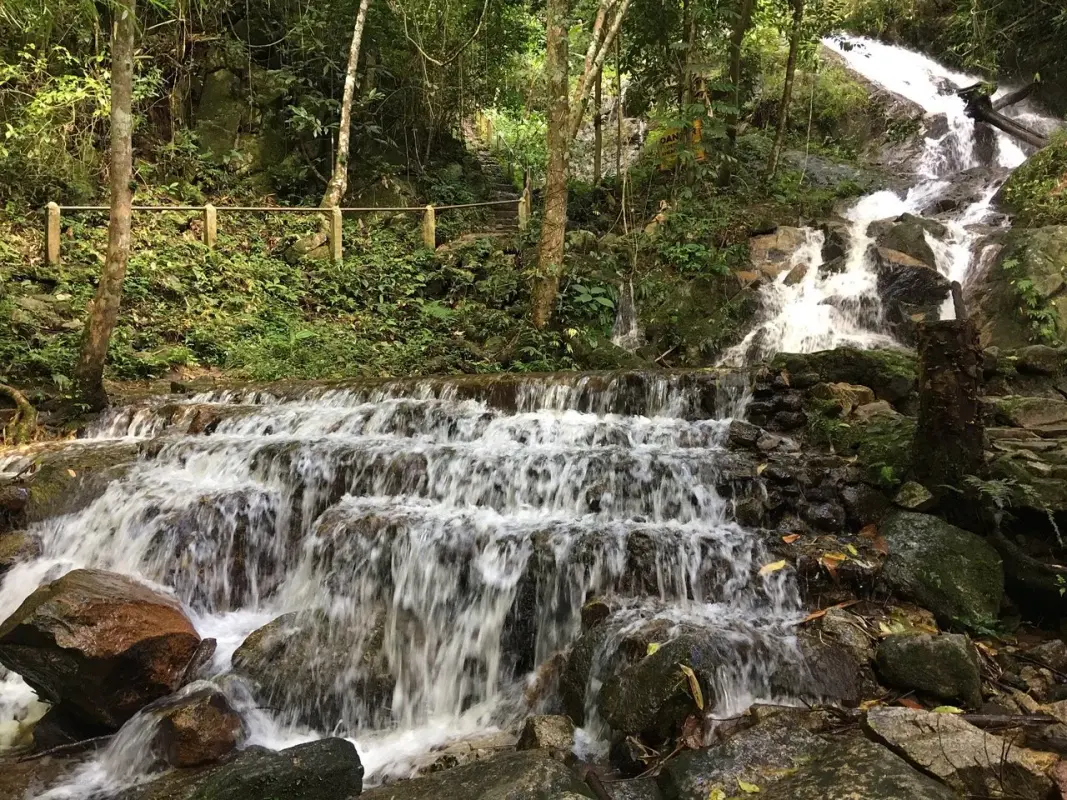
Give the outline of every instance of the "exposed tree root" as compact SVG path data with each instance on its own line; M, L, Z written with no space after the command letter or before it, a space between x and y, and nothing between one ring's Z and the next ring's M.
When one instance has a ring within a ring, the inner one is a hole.
M9 385L0 383L0 394L7 396L16 404L16 415L14 419L3 431L4 439L7 443L18 445L28 443L33 439L36 432L38 414L35 408L20 391Z

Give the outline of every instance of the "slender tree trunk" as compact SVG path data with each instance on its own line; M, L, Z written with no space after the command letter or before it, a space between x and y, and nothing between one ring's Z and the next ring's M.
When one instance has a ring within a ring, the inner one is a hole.
M755 0L740 0L737 14L731 34L729 50L730 54L729 73L734 95L733 102L733 109L727 117L727 133L731 147L735 144L737 135L737 128L742 96L741 80L742 82L741 65L744 39L751 27Z
M354 26L347 63L333 173L327 186L321 203L322 207L339 206L347 188L351 127L352 106L357 80L357 70L362 38L370 0L361 0Z
M603 78L601 69L597 74L594 89L594 151L593 180L594 186L599 185L601 181L602 171L603 138L602 91Z
M110 213L108 247L104 267L94 299L90 302L75 379L82 401L96 410L106 407L108 400L103 384L103 371L110 339L117 321L131 242L132 170L132 137L133 121L132 102L136 17L135 0L124 0L113 5L110 132Z
M615 169L616 181L622 177L622 154L624 127L624 110L621 83L621 37L621 30L615 42L616 90L617 138L615 157Z
M791 104L797 60L802 31L804 8L804 0L792 0L792 24L784 85L779 110L776 133L768 167L768 172L772 177L776 172L785 140L788 123L789 109Z
M538 256L538 274L533 289L531 319L535 328L543 328L552 317L562 271L568 194L567 181L567 162L569 142L568 49L567 35L569 0L547 0L547 9L545 74L548 94L547 159L542 225Z

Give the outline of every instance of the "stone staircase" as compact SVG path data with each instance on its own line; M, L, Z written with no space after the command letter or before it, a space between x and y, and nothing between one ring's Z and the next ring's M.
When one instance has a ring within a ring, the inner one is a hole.
M489 218L485 234L512 234L518 227L518 204L521 196L502 166L479 136L474 125L468 122L464 124L463 135L468 147L474 154L490 188L489 201L513 201L507 204L494 205L488 208Z

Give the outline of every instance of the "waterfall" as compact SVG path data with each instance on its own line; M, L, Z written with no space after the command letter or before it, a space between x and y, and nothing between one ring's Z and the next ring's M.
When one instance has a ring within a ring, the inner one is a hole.
M0 613L9 614L38 584L79 566L115 570L167 588L186 606L200 634L219 640L211 672L226 689L231 654L251 631L289 611L329 622L315 652L344 654L343 663L317 656L305 665L308 678L325 669L343 701L328 731L307 728L308 713L318 701L303 684L288 687L280 707L250 715L250 743L278 746L333 732L354 739L372 781L410 769L411 758L452 737L516 723L525 714L521 693L531 672L578 637L582 604L594 596L614 594L634 620L650 618L714 628L737 647L723 662L717 714L735 713L771 693L769 677L776 663L798 658L791 629L801 606L790 570L757 575L769 558L758 536L734 522L730 498L717 489L730 456L725 444L730 422L748 403L744 374L556 376L491 384L478 392L460 380L398 381L366 389L313 390L291 398L223 393L114 411L75 447L137 441L143 458L84 510L34 525L44 544L40 559L14 567L0 583ZM0 710L14 717L28 697L20 680L10 674L0 688ZM385 698L371 689L370 662L386 664L392 686ZM591 724L585 738L595 743L599 734Z
M762 289L762 316L753 330L721 359L726 364L753 363L778 352L810 352L846 345L868 348L896 345L882 319L868 232L871 223L906 213L930 214L953 187L953 180L960 173L979 167L991 167L982 178L977 197L936 218L948 229L942 242L926 235L936 260L935 267L950 280L964 282L973 271L982 225L1004 225L1007 221L992 208L992 200L1005 176L1027 157L1019 145L1004 133L995 131L992 161L983 161L974 121L965 115L965 107L956 90L979 82L979 78L945 68L932 59L910 50L861 37L835 37L824 40L825 45L839 54L850 69L875 84L922 107L928 120L941 115L945 123L927 135L907 190L880 190L859 199L846 212L849 246L844 270L830 272L822 268L821 232L809 228L807 244L795 253L792 266L806 265L806 272L799 282L787 285L788 269ZM1055 122L1025 107L1005 112L1019 115L1029 126L1048 131ZM947 301L941 315L952 315L951 301Z

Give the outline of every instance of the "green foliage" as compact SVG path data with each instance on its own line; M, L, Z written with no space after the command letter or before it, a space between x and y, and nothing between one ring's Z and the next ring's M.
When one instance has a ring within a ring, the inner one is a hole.
M1036 153L1013 172L1004 186L1003 193L1004 202L1015 214L1014 224L1023 227L1039 227L1047 225L1067 225L1067 133L1059 132L1048 146Z
M856 456L858 463L866 469L871 480L886 489L896 488L905 480L911 469L915 419L903 416L876 416L865 422L844 420L839 417L840 408L834 401L813 401L808 410L808 431L813 441L827 445L840 454Z

